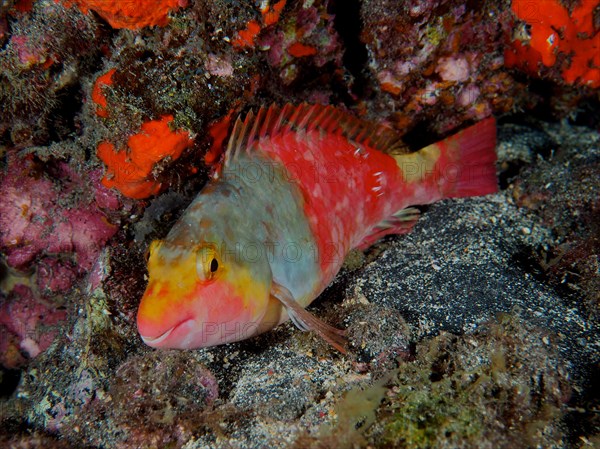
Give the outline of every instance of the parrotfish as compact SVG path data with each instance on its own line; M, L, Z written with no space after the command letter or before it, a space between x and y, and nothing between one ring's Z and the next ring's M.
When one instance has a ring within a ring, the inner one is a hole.
M340 351L345 352L345 332L329 325L304 309L328 286L339 271L348 252L355 248L367 248L384 236L409 232L419 217L419 210L413 206L429 204L442 199L484 195L497 191L495 164L496 126L493 118L488 118L438 143L410 152L391 128L362 120L333 106L289 105L265 107L236 120L219 168L163 240L151 242L148 261L149 281L138 310L137 323L142 340L151 347L193 349L239 341L264 332L290 319L298 328L315 332Z

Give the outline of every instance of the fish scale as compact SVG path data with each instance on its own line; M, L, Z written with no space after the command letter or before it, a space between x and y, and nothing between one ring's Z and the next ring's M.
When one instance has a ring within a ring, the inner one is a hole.
M315 332L340 351L345 352L344 332L333 328L305 310L337 274L347 253L354 247L366 248L385 235L408 233L418 218L418 209L409 206L429 203L445 198L482 195L496 191L495 156L495 121L487 119L440 142L413 153L408 152L391 129L360 120L335 107L303 104L295 107L288 104L281 108L274 105L237 120L229 140L223 163L163 241L151 244L148 266L149 282L138 311L138 328L144 342L154 347L196 348L238 341L268 330L289 318L301 329Z
M285 133L257 144L257 151L266 154L286 169L293 184L301 190L304 201L303 209L317 242L320 266L322 271L321 288L325 287L339 270L348 251L357 245L374 225L403 207L399 200L402 196L394 194L402 188L402 178L393 157L363 145L360 156L355 156L356 144L348 140L341 135L322 133L317 129L303 134L293 133L294 145L289 144L290 136ZM382 173L383 185L372 175L376 172ZM375 189L382 186L381 192ZM315 197L316 190L320 194Z

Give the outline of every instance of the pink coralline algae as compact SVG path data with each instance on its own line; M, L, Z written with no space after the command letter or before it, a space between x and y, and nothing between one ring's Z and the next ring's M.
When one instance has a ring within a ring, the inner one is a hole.
M116 206L119 202L111 198L112 193L99 184L101 173L86 173L85 179L64 162L43 163L30 156L20 158L10 151L8 157L8 168L0 182L0 247L10 271L20 273L6 290L0 291L4 299L0 305L0 364L9 367L17 367L49 347L55 335L55 325L66 318L66 310L59 307L77 279L90 271L105 243L117 232L117 227L109 222L101 206ZM95 188L89 185L90 180L96 183Z
M464 82L468 80L472 69L469 61L464 57L460 56L458 57L448 57L440 58L436 71L444 81L449 81Z
M92 204L80 203L75 200L77 189L81 188L76 181L83 183L82 179L76 179L66 164L59 164L58 170L62 173L56 178L63 180L53 180L39 173L35 161L30 158L15 161L10 165L11 169L0 185L0 246L6 254L8 265L17 268L25 268L37 257L41 258L52 255L64 255L78 266L78 271L83 272L90 269L99 251L110 237L116 232L117 228L107 220L106 216L92 200ZM74 205L69 203L74 200Z
M23 69L24 68L28 68L35 65L42 65L46 68L53 64L53 58L48 53L48 51L42 43L33 40L29 37L24 35L17 35L12 37L11 42L17 53L18 59Z
M24 364L27 358L34 358L50 346L56 335L57 325L66 318L66 311L50 304L41 301L35 297L31 289L23 285L16 285L9 296L0 305L0 365L10 368L15 368Z

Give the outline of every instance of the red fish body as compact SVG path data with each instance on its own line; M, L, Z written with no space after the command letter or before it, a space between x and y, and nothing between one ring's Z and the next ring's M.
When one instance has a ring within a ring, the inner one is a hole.
M316 105L287 106L280 108L273 106L237 122L229 142L223 167L217 177L201 192L163 242L153 245L149 261L149 284L138 313L138 327L145 342L153 346L187 348L208 346L243 339L271 328L290 317L300 329L315 331L338 349L344 350L341 332L325 324L303 309L322 292L338 272L347 253L355 247L367 247L385 235L409 232L418 217L418 211L408 206L431 203L444 198L482 195L496 191L495 160L495 124L493 119L487 119L441 142L411 154L402 148L391 130L361 121L335 108Z

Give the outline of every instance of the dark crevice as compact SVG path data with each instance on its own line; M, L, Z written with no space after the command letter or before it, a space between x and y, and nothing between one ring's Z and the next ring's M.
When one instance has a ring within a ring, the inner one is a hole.
M521 172L527 165L526 161L517 160L515 161L510 161L506 162L506 167L500 172L498 177L499 181L499 186L500 190L505 190L509 187L512 182Z
M579 444L582 439L581 435L592 435L598 431L598 427L600 423L600 414L598 411L600 408L600 364L596 363L590 363L583 367L583 375L580 384L580 388L574 388L570 399L567 405L567 412L563 420L568 440L573 445L569 447L581 447Z
M50 117L52 117L52 123L50 127L50 141L61 141L66 139L71 134L77 132L76 122L75 118L80 112L83 105L83 94L81 86L78 82L64 88L57 92L57 98L58 102Z
M421 149L428 145L441 140L439 136L437 136L431 132L430 125L427 121L419 121L414 127L404 134L402 136L402 142L412 151L416 151Z
M21 371L12 369L0 368L0 399L9 397L13 394L17 387L20 381L21 377Z
M578 105L577 109L568 117L570 124L577 126L585 126L591 129L600 129L600 97L594 97L592 96L582 100Z
M359 97L364 93L367 83L364 71L368 61L368 53L365 44L359 39L362 31L362 24L360 12L361 0L333 0L330 5L329 10L335 16L334 23L335 28L341 39L345 49L343 59L343 63L345 67L354 79L350 87L353 93Z
M5 32L4 33L0 38L0 51L1 51L5 50L10 40L11 33L10 26L10 22L6 19L8 18L4 17L0 14L0 27L4 27L5 28Z

